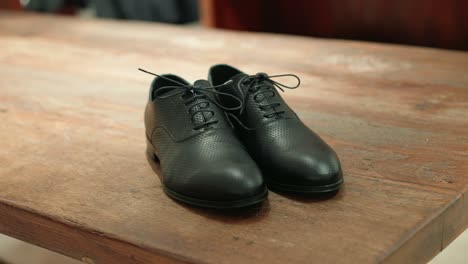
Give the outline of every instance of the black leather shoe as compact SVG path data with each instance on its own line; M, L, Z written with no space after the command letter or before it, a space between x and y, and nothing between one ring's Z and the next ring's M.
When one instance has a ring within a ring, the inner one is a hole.
M174 75L159 75L143 71L158 76L151 84L149 99L145 112L145 120L147 143L147 154L150 162L156 163L165 193L171 197L183 202L199 206L217 208L227 208L242 207L261 202L267 197L267 190L260 171L236 135L223 110L232 110L237 107L227 108L217 102L214 98L214 94L219 93L206 81L200 80L191 85L183 79Z
M254 75L248 75L231 66L222 64L213 66L210 70L208 78L214 86L233 81L216 89L224 93L228 93L243 100L243 107L239 110L231 112L231 119L236 120L239 125L238 130L242 141L247 147L249 152L259 166L268 185L271 189L285 192L300 193L325 193L337 191L343 183L343 177L340 162L334 150L304 124L281 97L277 90L287 88L293 89L299 87L300 81L297 76L290 74L271 76L261 73ZM272 79L287 76L294 77L298 81L297 85L292 87L282 84ZM236 104L236 100L229 96L217 95L218 99L223 105L232 106Z

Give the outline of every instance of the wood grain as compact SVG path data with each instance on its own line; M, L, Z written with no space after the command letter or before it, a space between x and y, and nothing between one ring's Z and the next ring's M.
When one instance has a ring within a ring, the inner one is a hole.
M0 13L0 232L90 263L149 263L172 262L207 263L424 263L449 244L468 225L468 202L465 195L468 189L468 57L467 53L412 47L275 35L191 29L147 23L82 20L48 16ZM333 199L316 200L270 194L269 200L260 206L239 211L221 212L190 207L173 201L163 194L159 180L147 163L144 153L143 111L151 78L138 72L136 67L143 67L160 73L173 72L192 80L206 77L208 66L226 61L249 72L294 73L303 78L301 89L285 92L284 97L310 127L325 138L337 151L343 163L346 185Z

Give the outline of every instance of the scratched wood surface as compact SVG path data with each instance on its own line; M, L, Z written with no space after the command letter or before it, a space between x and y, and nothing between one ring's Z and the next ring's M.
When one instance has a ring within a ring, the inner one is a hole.
M0 232L90 263L378 263L425 263L445 247L466 228L468 221L468 153L468 53L423 48L273 35L193 29L147 23L82 20L47 16L0 13ZM163 194L159 180L145 160L144 149L143 110L151 77L135 70L139 66L161 73L177 73L191 80L206 77L208 66L222 62L233 64L248 72L293 73L301 76L303 84L299 89L285 92L284 97L306 123L330 143L340 156L345 172L345 187L334 198L319 200L282 196L271 192L265 204L246 210L221 212L190 207L173 201Z

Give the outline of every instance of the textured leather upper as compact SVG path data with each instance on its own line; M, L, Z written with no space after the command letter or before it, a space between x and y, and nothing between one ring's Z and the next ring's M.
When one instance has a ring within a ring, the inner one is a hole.
M240 125L238 129L242 140L247 147L251 155L260 167L264 176L270 180L288 185L298 185L321 186L335 183L341 181L342 175L340 162L334 150L330 147L316 134L307 127L287 104L272 85L266 82L260 83L264 85L263 92L258 93L258 89L252 89L252 84L243 83L247 75L227 65L217 65L212 68L209 75L209 80L215 85L219 82L225 82L227 77L234 82L222 88L222 92L228 92L245 100L244 109L242 113L238 111L234 113L241 122L251 130L243 129ZM228 104L233 103L228 98L220 96L218 100ZM281 112L281 114L268 114L272 112ZM266 104L274 107L264 107ZM270 89L264 88L270 85Z
M163 82L160 84L156 78L151 88L149 101L145 111L146 136L154 148L155 155L159 158L164 185L171 190L188 197L205 200L224 201L234 200L252 196L264 191L265 187L259 169L235 134L223 111L212 102L203 98L191 100L194 94L189 93L161 98L155 96L156 90L169 84ZM207 121L217 121L207 126L195 130L197 125ZM208 81L198 81L194 83L200 87L210 86ZM163 96L170 95L171 91L167 91ZM171 75L165 75L171 78L176 78Z

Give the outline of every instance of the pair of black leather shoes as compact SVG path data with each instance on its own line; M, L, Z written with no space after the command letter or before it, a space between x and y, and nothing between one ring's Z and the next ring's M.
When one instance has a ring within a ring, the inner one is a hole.
M145 112L145 120L147 143L147 154L150 161L158 168L164 191L171 197L186 203L204 207L223 208L242 207L261 202L267 198L267 186L274 190L297 194L317 194L337 191L343 183L341 167L336 153L317 135L308 128L289 107L280 96L277 89L296 88L300 83L299 77L290 74L271 76L261 73L254 75L248 75L228 65L214 65L209 72L208 80L199 80L192 84L175 75L159 75L142 70L156 76L151 85L149 99ZM291 76L298 80L297 86L290 87L277 82L273 78Z

